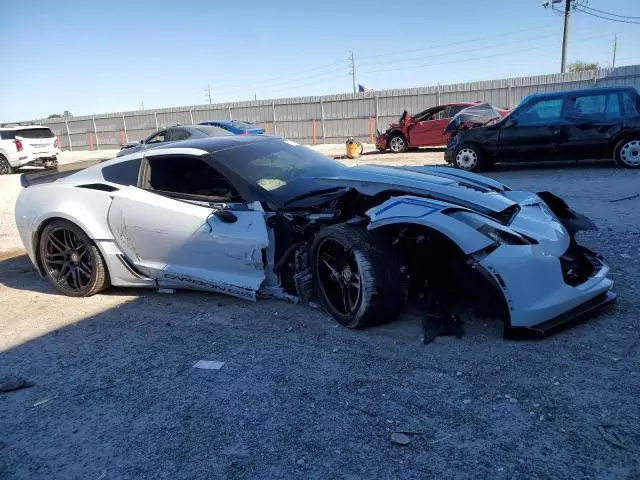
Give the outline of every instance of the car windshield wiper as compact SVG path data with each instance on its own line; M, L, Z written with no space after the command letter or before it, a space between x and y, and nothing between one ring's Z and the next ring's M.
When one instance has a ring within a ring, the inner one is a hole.
M334 187L330 188L323 189L315 190L301 194L290 199L283 204L286 206L303 199L313 197L320 196L324 196L333 194L337 192L345 191L348 189L345 187Z

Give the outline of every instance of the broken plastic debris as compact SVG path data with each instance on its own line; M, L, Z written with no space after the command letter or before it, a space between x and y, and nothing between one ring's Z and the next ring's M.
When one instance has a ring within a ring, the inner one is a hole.
M412 440L407 434L400 432L393 432L391 436L391 441L396 444L405 445L409 444Z
M38 407L36 406L42 405L50 401L48 400L50 399L43 399L33 404L33 407Z
M35 383L20 378L14 377L5 377L0 380L0 392L10 392L26 388L34 387Z
M625 449L627 448L621 436L615 431L611 425L598 425L598 430L604 440L620 448Z
M194 364L193 368L218 370L223 366L225 362L206 360L200 360Z

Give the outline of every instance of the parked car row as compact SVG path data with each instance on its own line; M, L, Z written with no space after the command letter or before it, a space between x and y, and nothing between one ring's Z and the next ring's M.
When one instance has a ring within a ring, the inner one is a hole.
M478 171L488 167L497 162L507 162L596 159L601 158L612 158L618 166L626 168L640 168L640 98L636 89L631 87L603 87L532 95L525 99L509 115L492 125L464 130L459 130L448 141L445 156L446 161L463 170Z
M612 158L618 166L626 168L640 168L640 96L634 87L614 86L530 95L512 111L496 108L486 104L450 104L433 107L411 117L405 110L399 121L390 125L389 130L377 136L376 145L379 150L398 153L414 147L446 145L445 160L457 168L470 171L479 171L499 162L574 160Z

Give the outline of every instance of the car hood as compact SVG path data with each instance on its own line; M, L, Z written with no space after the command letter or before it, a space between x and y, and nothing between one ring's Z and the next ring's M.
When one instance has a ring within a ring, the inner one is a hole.
M485 214L493 214L500 213L515 206L516 202L508 198L504 193L508 188L496 181L469 172L465 172L448 167L398 167L361 165L344 169L343 174L339 177L324 177L317 180L332 185L353 188L366 195L374 195L386 191L391 191L401 194L412 194L437 199L469 208Z
M404 167L370 166L365 165L348 168L340 178L327 178L320 180L334 186L344 186L355 189L363 194L372 196L385 191L400 195L415 195L438 200L466 208L491 217L532 238L539 242L546 253L561 256L569 246L571 235L579 230L591 229L589 220L568 209L564 203L552 195L547 194L563 203L556 210L567 218L566 222L558 217L539 195L529 192L513 191L499 182L470 172L466 172L449 167ZM572 225L570 218L580 218L581 225ZM563 209L570 213L564 215Z

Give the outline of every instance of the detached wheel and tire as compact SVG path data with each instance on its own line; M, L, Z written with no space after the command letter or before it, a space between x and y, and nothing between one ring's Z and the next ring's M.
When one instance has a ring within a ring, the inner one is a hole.
M82 230L72 223L64 220L56 220L45 226L41 234L39 244L39 251L41 262L47 276L55 288L65 295L76 297L85 297L93 295L107 288L110 284L105 263L99 250Z
M479 148L473 145L467 144L463 144L455 150L454 161L454 166L462 170L474 172L480 171L484 165L481 152Z
M638 138L626 139L620 142L616 148L614 154L614 159L618 167L634 169L640 168L640 137Z
M2 155L0 155L0 175L11 174L12 174L14 169L12 167L9 162L7 158Z
M406 138L400 134L394 134L389 138L388 145L389 150L394 153L401 153L407 151L408 146Z
M359 227L346 225L335 225L324 228L317 235L311 248L313 276L317 294L321 303L330 315L347 328L360 328L389 321L395 318L405 306L407 297L407 281L399 262L389 250L383 248L379 238Z

